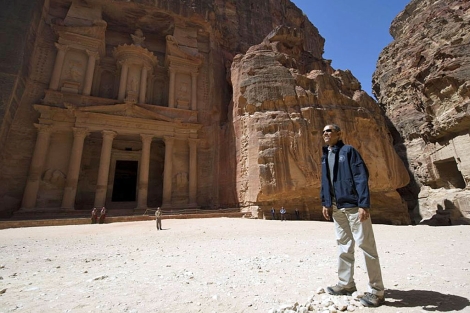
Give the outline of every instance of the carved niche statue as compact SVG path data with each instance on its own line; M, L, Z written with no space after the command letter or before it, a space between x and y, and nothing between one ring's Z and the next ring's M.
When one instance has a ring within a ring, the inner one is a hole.
M130 35L132 39L135 46L144 46L145 36L144 38L142 30L138 29L134 32L135 33Z

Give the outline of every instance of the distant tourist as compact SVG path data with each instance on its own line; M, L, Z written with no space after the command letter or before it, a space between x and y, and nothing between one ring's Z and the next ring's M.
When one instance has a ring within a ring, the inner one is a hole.
M156 220L156 224L157 230L162 230L161 222L161 218L162 214L160 207L158 207L155 213Z
M104 223L106 215L106 208L103 206L100 212L99 223L102 224Z
M335 286L327 287L327 293L334 295L350 295L357 290L354 279L354 264L355 260L354 249L356 245L362 250L365 258L365 263L369 279L369 289L360 300L365 307L377 307L384 303L384 288L379 260L369 211L370 205L370 196L368 184L369 175L368 170L359 152L350 145L345 145L341 139L342 133L338 125L330 124L324 127L322 135L327 146L323 147L321 185L322 213L326 220L330 220L330 211L333 218L337 244L339 248L338 276L339 280Z
M298 209L296 207L295 211L295 215L297 220L301 219L300 218L300 213Z
M275 210L273 206L271 209L272 219L275 220L276 219L275 216Z
M281 207L280 211L281 217L281 221L285 221L286 219L285 215L286 213L286 209L283 207Z
M98 210L95 206L92 210L91 217L91 222L92 224L96 224L98 216Z

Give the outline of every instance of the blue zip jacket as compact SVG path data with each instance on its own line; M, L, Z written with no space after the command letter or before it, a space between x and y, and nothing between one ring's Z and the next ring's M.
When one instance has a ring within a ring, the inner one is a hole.
M369 172L361 156L357 150L349 145L345 145L340 139L333 148L336 157L335 161L333 182L336 200L338 208L349 208L353 207L370 208L370 194L368 184ZM323 147L322 166L321 193L322 205L328 208L332 207L332 197L330 191L330 182L328 160L328 146Z

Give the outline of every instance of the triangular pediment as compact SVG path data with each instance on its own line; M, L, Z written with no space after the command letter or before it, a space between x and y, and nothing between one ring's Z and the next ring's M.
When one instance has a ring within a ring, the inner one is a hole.
M184 47L179 45L175 37L167 34L166 39L166 59L167 57L166 63L169 63L171 59L186 60L182 63L189 63L198 68L202 63L203 59L202 55L198 52L188 48L189 47Z
M99 106L77 107L72 108L76 111L92 113L97 113L115 116L121 116L154 120L169 122L176 122L176 120L174 119L150 110L143 108L136 104L130 103L124 103L122 104L109 105Z

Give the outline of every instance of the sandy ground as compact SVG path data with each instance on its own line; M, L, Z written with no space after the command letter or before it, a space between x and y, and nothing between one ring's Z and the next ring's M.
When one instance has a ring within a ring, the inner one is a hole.
M336 283L336 248L333 236L333 224L329 222L295 221L282 222L278 221L226 218L163 220L163 230L157 232L154 221L85 225L24 228L0 230L0 312L266 312L283 304L304 303L320 288ZM379 308L357 308L361 312L470 312L470 226L439 227L374 225L386 289L386 304ZM357 252L356 281L359 290L365 291L367 282L362 255Z

